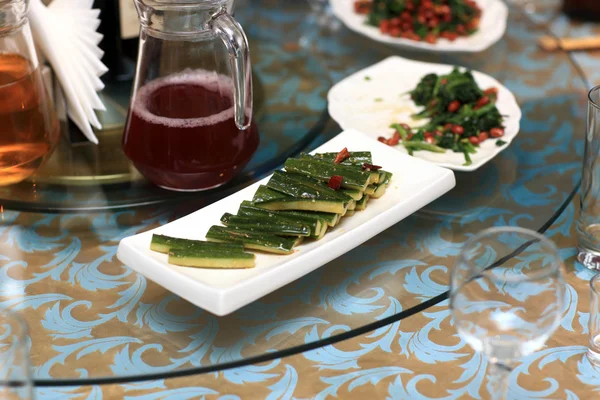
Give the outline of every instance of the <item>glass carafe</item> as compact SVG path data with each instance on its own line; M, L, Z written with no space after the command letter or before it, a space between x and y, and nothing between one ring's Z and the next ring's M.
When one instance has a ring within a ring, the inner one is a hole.
M30 177L50 154L59 138L59 127L53 105L44 85L27 17L28 0L0 0L0 186L16 183Z
M246 37L241 27L228 13L226 0L134 0L141 24L139 53L133 92L123 139L124 152L144 176L159 186L169 190L196 191L217 187L232 179L248 162L258 146L258 135L256 127L252 122L252 90L249 51Z

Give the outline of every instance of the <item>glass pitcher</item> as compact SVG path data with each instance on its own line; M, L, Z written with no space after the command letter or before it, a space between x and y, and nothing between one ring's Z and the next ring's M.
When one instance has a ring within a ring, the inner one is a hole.
M246 37L241 27L228 13L226 0L134 0L141 24L140 47L132 97L123 138L124 152L144 176L162 188L181 191L194 191L210 189L226 183L242 170L258 146L258 132L252 121L252 93L249 51Z
M43 82L39 64L36 54L27 17L28 0L0 0L0 186L17 183L31 176L39 167L52 151L59 139L59 126L54 109Z

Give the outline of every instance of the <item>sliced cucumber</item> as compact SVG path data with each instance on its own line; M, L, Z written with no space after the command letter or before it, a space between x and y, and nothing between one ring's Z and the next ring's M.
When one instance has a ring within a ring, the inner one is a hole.
M294 216L298 216L315 217L321 219L325 225L332 227L336 225L340 218L340 214L334 213L321 212L301 211L282 211L282 213Z
M374 194L375 193L376 185L369 185L364 192L365 195L369 195L370 196Z
M355 210L350 210L352 211L348 211L346 214L346 216L348 216L349 217L354 215L355 214Z
M375 191L371 197L375 199L377 199L383 196L385 193L387 189L388 185L386 184L380 184L379 186L378 184L375 190Z
M255 267L255 254L233 251L228 252L210 251L200 251L193 249L173 249L169 254L168 262L171 264L190 267L229 269L238 268L251 268Z
M321 199L299 198L288 196L273 190L265 186L261 185L255 194L253 200L254 204L262 208L273 210L290 210L313 211L341 214L347 210L348 203L342 200L336 199Z
M283 218L279 219L261 216L257 217L239 216L233 215L229 213L225 213L221 218L221 222L225 225L231 228L245 230L255 232L263 232L276 235L289 236L310 236L311 232L310 227L302 223Z
M301 217L311 219L317 219L321 221L325 224L332 227L336 224L339 219L340 215L335 213L318 212L304 211L281 211L267 210L260 206L260 204L255 204L245 200L242 204L241 208L252 207L261 209L266 211L275 212L282 215L294 217L294 218Z
M386 172L384 170L384 176L382 180L379 184L375 185L375 190L373 194L370 196L373 198L379 198L384 195L390 182L392 177L392 173Z
M372 164L372 156L370 152L362 152L350 152L350 157L345 159L341 164L344 165L357 165L361 166L365 163ZM338 154L339 153L328 152L330 153L319 153L312 156L323 161L332 162L334 161Z
M317 236L321 231L323 226L327 226L327 222L324 218L313 215L290 215L288 212L282 211L267 210L259 207L254 206L251 202L244 201L238 211L238 215L254 218L263 218L269 220L277 220L292 221L304 224L310 228L311 233L311 237Z
M342 189L341 192L349 196L353 199L355 200L359 200L362 198L363 194L363 192L359 190L355 189ZM366 190L367 190L373 185L368 185Z
M172 249L188 249L203 250L201 249L211 250L232 251L243 252L243 246L239 244L233 244L217 243L198 240L193 240L170 237L165 235L153 234L150 247L151 250L163 253L167 253Z
M351 201L354 199L342 191L337 191L331 188L326 184L316 179L307 176L279 171L275 171L269 183L272 181L282 185L294 186L303 188L307 187L315 191L320 196L337 198L342 200ZM271 187L269 184L267 186Z
M267 187L292 197L314 199L337 199L348 203L352 201L353 199L343 193L339 193L325 185L321 186L314 184L298 175L292 176L293 175L282 171L275 171L273 175L267 183Z
M358 201L357 200L355 211L360 211L366 209L368 200L369 200L370 196L366 195L364 195L362 199Z
M324 224L321 231L316 235L312 237L316 240L319 240L323 238L325 235L328 229L328 225Z
M368 172L364 172L352 167L341 165L336 165L320 161L289 158L285 163L285 169L290 172L306 175L327 183L332 176L338 175L343 177L342 183L342 187L350 189L357 189L363 192L371 180L371 174Z
M271 253L280 254L291 254L295 245L301 241L297 239L281 237L274 235L263 233L233 229L217 226L212 226L206 234L207 240L216 242L237 243L242 243L246 249L250 249L259 250Z
M362 172L370 174L370 183L377 183L379 180L379 172L377 171L363 170L362 164L347 164L343 163L337 164L333 164L333 159L330 161L320 159L317 155L301 154L300 158L304 160L308 160L319 161L330 165L339 166L350 169L356 172Z

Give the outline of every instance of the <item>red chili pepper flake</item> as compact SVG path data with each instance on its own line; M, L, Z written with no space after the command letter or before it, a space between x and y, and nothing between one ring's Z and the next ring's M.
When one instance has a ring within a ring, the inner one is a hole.
M453 125L453 127L451 129L454 134L461 135L464 133L464 128L462 126L458 125Z
M343 148L337 155L334 161L334 164L338 164L342 162L346 159L350 157L350 154L347 148Z
M498 138L503 136L504 134L504 130L503 128L495 127L490 130L489 135L493 138Z
M455 100L449 104L447 108L448 112L452 112L453 113L457 111L461 107L461 103L459 101Z
M382 168L381 166L365 163L363 163L362 168L364 170L369 170L376 171Z
M490 87L484 91L484 94L489 96L490 95L497 95L498 93L498 88L494 87Z
M383 143L386 143L387 145L387 139L385 137L381 136L379 136L377 140Z
M393 137L389 139L388 140L386 144L391 145L389 146L394 146L398 144L401 138L399 133L396 131L395 133L394 131Z
M340 189L343 179L343 177L338 175L335 175L331 177L328 183L328 186L333 189L336 190Z

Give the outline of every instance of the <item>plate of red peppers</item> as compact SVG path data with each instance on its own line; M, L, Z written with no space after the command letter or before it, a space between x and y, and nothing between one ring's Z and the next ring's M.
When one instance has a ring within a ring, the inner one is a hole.
M430 51L445 51L476 52L483 51L501 39L506 29L506 22L508 15L508 7L500 0L331 0L332 11L349 29L377 41L397 46Z

